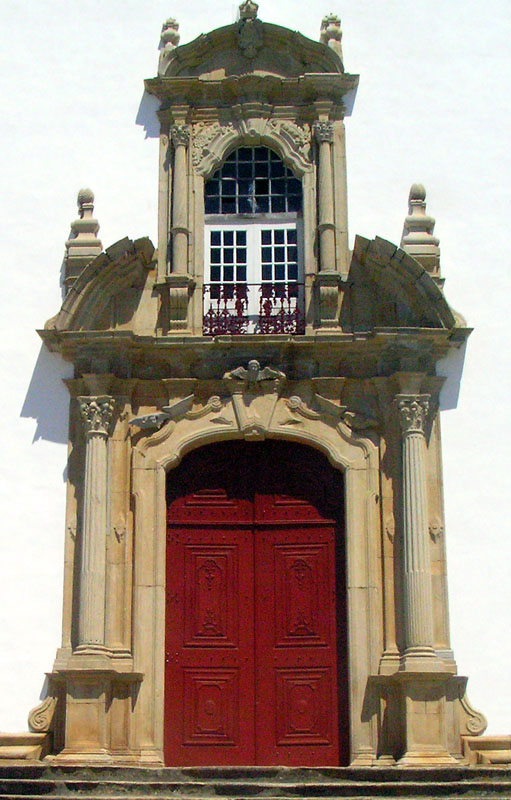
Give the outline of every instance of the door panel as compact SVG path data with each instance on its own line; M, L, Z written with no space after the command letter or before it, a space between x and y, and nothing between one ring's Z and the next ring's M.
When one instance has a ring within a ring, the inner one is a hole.
M315 765L335 765L339 763L338 740L336 627L334 529L326 529L257 531L255 539L256 593L255 639L256 643L256 717L257 721L256 754L258 764Z
M253 544L251 531L220 529L209 531L183 529L170 532L169 540L172 556L167 563L167 586L173 589L167 593L166 683L166 715L169 720L166 741L166 755L169 763L188 765L212 764L254 763L254 686L253 597Z

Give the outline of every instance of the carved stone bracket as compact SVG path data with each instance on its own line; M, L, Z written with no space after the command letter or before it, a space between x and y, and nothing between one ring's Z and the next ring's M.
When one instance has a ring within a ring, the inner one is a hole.
M440 539L444 532L444 526L442 522L438 517L430 521L429 527L429 531L431 539L436 543Z
M57 701L55 697L51 695L49 695L38 705L30 711L28 718L29 731L36 733L42 733L51 731L53 726L53 722Z
M351 409L345 405L340 405L334 401L316 393L312 399L312 408L305 403L299 396L291 396L286 402L288 409L293 413L309 420L317 420L321 419L326 420L331 419L338 423L343 423L353 430L362 430L372 428L378 426L378 421L374 418L367 415L360 411ZM296 420L290 418L281 423L283 425L296 424Z
M316 121L313 126L316 139L320 144L325 142L329 143L333 143L333 136L334 130L333 123L326 121Z
M286 379L285 373L267 366L262 368L257 360L253 359L248 362L247 368L241 366L224 374L223 379L226 386L231 395L238 424L246 440L263 440L271 422L281 389Z
M114 398L107 395L93 397L83 396L78 397L81 418L84 424L86 435L100 434L106 437L108 436L110 429L115 402Z

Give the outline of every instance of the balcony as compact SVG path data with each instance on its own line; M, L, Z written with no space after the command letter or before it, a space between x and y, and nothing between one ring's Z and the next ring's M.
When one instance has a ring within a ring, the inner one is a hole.
M295 282L266 282L261 284L233 283L204 284L204 299L203 336L258 334L305 334L304 295L304 284Z

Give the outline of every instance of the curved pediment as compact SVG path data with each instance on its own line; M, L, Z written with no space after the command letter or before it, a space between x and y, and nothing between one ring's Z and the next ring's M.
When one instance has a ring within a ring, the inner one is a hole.
M68 331L91 331L119 329L125 326L132 327L135 314L140 307L148 271L152 265L155 249L148 237L133 241L126 237L110 247L91 261L83 270L70 289L58 314L46 323L45 330Z
M333 49L322 43L313 41L298 33L280 26L251 19L217 29L171 51L161 64L160 77L197 77L203 79L219 80L234 75L241 75L249 73L291 78L310 73L344 73L342 61Z
M380 327L422 328L451 329L459 324L442 291L421 264L402 249L384 239L377 237L371 241L357 235L349 277L349 300L343 307L343 316L341 323L343 329L368 330Z

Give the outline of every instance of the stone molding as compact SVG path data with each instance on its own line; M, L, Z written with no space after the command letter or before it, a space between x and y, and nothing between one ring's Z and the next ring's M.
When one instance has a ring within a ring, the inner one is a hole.
M80 414L84 427L86 435L100 435L106 437L109 435L115 404L115 398L108 395L100 396L79 396L78 399Z
M268 119L263 116L245 119L239 119L223 124L216 122L210 124L202 122L197 123L193 126L192 147L192 162L197 174L207 177L220 166L226 153L235 143L240 145L244 143L248 145L266 144L276 150L297 175L301 176L312 168L311 146L311 130L308 124L298 124L291 120Z
M315 137L318 143L333 143L334 128L333 123L325 120L321 120L314 123L313 129Z
M57 701L54 696L50 695L29 712L28 720L29 730L34 733L45 733L52 730L54 717Z

